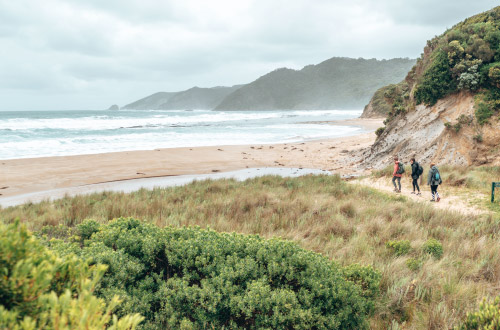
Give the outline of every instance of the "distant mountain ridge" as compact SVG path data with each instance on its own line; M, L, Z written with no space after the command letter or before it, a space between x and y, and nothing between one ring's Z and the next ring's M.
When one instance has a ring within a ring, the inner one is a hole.
M255 110L312 109L347 109L362 108L369 100L375 91L386 83L397 82L399 77L404 77L410 68L415 64L415 60L405 59L378 60L370 59L332 58L317 65L309 65L300 70L294 70L285 68L276 70L263 76L226 97L216 110Z
M395 83L403 79L410 68L415 64L415 60L406 58L399 58L387 60L365 59L356 59L341 57L335 57L315 65L309 65L300 70L296 70L285 68L275 70L246 85L237 85L230 87L224 87L202 88L196 87L180 92L159 92L124 106L121 109L136 109L140 110L149 109L176 110L194 109L217 110L254 110L319 109L349 109L362 108L378 88L391 83Z

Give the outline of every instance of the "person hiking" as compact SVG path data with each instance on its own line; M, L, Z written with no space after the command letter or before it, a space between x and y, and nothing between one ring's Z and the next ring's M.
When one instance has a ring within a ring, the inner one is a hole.
M394 166L393 177L392 182L394 186L394 191L400 193L401 191L401 179L402 175L404 172L404 166L403 164L399 162L399 160L397 156L395 156L394 159ZM396 185L396 181L398 182L398 186Z
M442 184L442 179L439 171L435 163L431 163L430 168L431 168L428 175L428 179L427 184L430 185L431 189L432 197L431 202L438 202L440 201L440 197L438 192L437 191L439 185Z
M412 171L411 176L412 180L413 190L410 194L415 194L415 188L418 191L416 195L421 196L421 194L418 182L419 177L421 176L423 172L423 168L422 167L419 163L415 161L415 158L411 158L410 162L411 164Z

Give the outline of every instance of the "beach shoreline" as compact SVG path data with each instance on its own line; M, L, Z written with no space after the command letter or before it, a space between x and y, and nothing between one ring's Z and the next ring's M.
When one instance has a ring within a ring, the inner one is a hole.
M57 189L133 179L228 172L247 168L272 167L318 169L340 174L353 174L358 171L349 156L349 152L370 146L375 140L374 130L382 125L382 119L351 119L321 123L343 126L357 126L363 128L364 133L345 137L292 143L272 144L259 144L160 149L80 155L0 160L0 199L7 197Z

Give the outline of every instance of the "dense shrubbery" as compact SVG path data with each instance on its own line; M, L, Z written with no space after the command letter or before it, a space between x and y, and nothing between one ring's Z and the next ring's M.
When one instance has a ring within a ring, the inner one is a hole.
M496 112L500 111L500 6L489 11L469 18L453 27L442 35L429 40L421 57L417 60L417 64L408 74L405 81L397 85L389 85L379 89L372 99L372 104L376 112L388 115L386 123L390 122L396 115L412 110L417 104L433 105L440 99L449 94L463 90L471 91L479 94L476 103L476 117L478 123L483 124ZM408 84L414 98L408 97L412 94L407 90L395 87ZM454 129L458 131L459 127L455 125ZM390 111L386 111L388 107L392 107Z
M417 104L424 103L431 106L439 99L450 93L460 90L476 91L482 89L488 94L492 93L497 94L500 87L500 8L498 7L486 12L472 17L458 24L442 36L428 42L427 50L433 52L430 64L426 67L422 77L417 83L415 94L415 100ZM484 123L494 111L500 108L498 104L499 99L496 94L487 101L481 101L476 112L478 122Z
M79 236L64 242L60 240L48 241L51 247L63 254L77 252L83 258L92 258L93 262L106 264L109 268L96 290L97 294L107 300L117 294L125 300L120 307L119 314L138 312L146 317L144 329L201 329L210 328L223 329L354 329L365 328L367 324L365 317L373 311L374 299L378 292L380 277L372 268L355 265L342 268L321 255L301 249L294 243L276 239L265 240L258 236L218 233L214 231L195 228L161 228L132 219L118 219L106 225L99 225L95 222L85 222L78 227Z
M415 100L417 104L424 103L428 105L433 105L441 98L456 89L456 82L453 78L451 73L447 54L443 51L439 51L435 54L430 66L423 75L422 81L417 87L415 91Z
M482 329L487 330L493 330L500 329L500 299L498 296L493 302L489 303L485 301L481 303L478 311L474 312L468 313L464 323L454 329L459 330L478 330Z
M102 329L106 327L110 329L133 329L143 319L138 315L126 316L119 320L112 312L119 302L117 297L109 297L107 307L103 300L91 295L94 289L105 270L105 266L99 265L90 266L79 258L69 255L63 260L43 246L29 234L25 228L17 223L8 226L0 223L0 329Z

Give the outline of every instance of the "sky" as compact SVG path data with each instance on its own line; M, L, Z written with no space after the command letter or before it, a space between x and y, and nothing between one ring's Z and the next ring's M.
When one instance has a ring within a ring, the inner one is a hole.
M336 56L388 59L398 57L416 58L420 55L427 40L441 33L467 17L492 8L499 2L490 0L225 0L18 0L0 0L0 111L19 110L37 110L104 109L113 104L124 105L159 91L180 91L195 86L201 87L228 86L250 82L277 68L285 67L299 69L308 64L315 64Z

